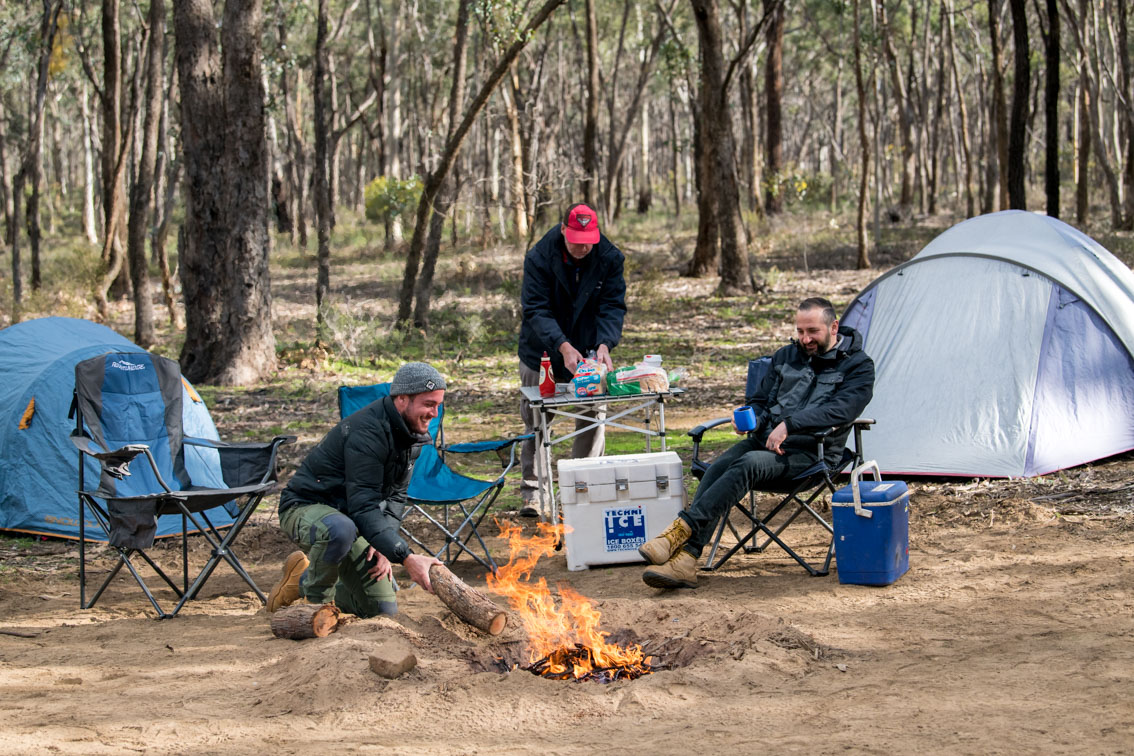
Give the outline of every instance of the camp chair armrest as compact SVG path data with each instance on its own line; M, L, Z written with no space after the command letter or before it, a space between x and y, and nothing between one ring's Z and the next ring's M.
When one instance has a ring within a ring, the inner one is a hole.
M473 453L487 451L494 451L530 438L534 438L534 434L524 434L515 437L474 442L466 442L448 445L441 448L443 451L457 453Z
M172 492L172 488L167 484L161 474L148 446L144 444L128 444L114 450L104 451L91 439L83 434L73 432L70 436L72 442L81 452L99 460L102 470L108 475L116 479L121 480L130 475L129 464L140 454L144 454L158 482L166 492Z
M695 444L699 444L705 432L713 428L721 425L730 422L731 417L724 417L708 421L697 426L686 433L693 439Z
M296 436L277 436L269 442L249 442L231 443L194 437L184 437L185 444L216 449L220 456L222 476L226 485L233 488L267 483L275 478L278 449L281 445L295 442Z

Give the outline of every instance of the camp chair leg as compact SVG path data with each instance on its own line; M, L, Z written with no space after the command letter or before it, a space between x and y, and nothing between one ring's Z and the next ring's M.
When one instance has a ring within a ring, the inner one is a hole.
M209 559L169 616L175 616L187 601L194 599L223 559L232 567L233 571L250 586L262 603L267 604L266 597L229 547L239 534L255 509L262 497L258 497L243 508L225 536L221 536L205 512L192 513L181 504L183 521L187 517L213 549Z
M145 582L134 566L130 558L133 553L139 555L161 579L180 597L184 593L144 551L136 549L124 549L111 546L118 554L118 562L101 584L90 600L86 602L86 580L85 559L86 555L85 522L86 510L89 510L105 533L110 533L109 516L93 499L80 495L80 566L80 605L82 609L90 609L95 605L105 590L125 565L157 611L160 619L170 616L160 606Z
M446 566L453 564L463 551L495 575L498 568L485 542L479 532L479 527L503 487L503 480L485 492L477 503L468 509L460 502L455 502L464 517L456 528L449 529L448 505L445 506L444 522L438 520L424 509L424 505L417 503L411 503L412 507L443 533L445 544L435 550L419 539L403 527L401 532L437 559L444 553ZM470 543L475 537L485 555L484 559L470 548Z

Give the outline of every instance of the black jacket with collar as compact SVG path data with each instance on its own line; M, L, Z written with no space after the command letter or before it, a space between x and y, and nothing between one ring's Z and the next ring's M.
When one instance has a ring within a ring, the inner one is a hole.
M815 432L848 424L858 418L872 398L875 375L874 362L863 350L864 337L852 328L839 327L837 344L824 355L811 356L795 341L781 348L773 355L771 367L753 394L745 399L756 412L758 436L762 442L781 421L785 424L789 435L782 445L785 451L799 451L816 455ZM838 460L850 432L849 428L840 434L829 437L825 445L827 461L833 463Z
M556 224L529 250L525 258L521 299L522 317L518 353L520 361L532 370L539 370L541 355L545 351L549 354L557 382L566 382L573 376L565 367L559 348L566 340L583 355L604 343L612 350L620 341L625 313L625 281L623 275L624 256L616 246L602 235L580 267L580 279L574 294L570 279L574 273L564 261L566 248L560 225Z
M335 508L350 518L368 543L394 563L401 563L412 551L399 533L414 463L423 444L429 441L429 436L412 433L395 407L392 398L388 396L375 401L340 421L309 453L282 493L279 508L281 513L300 503L322 503Z

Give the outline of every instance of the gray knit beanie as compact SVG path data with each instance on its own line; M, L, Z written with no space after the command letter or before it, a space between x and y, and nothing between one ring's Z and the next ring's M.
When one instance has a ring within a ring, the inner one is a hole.
M418 394L446 388L445 380L438 370L425 363L419 362L404 363L396 373L390 385L390 396Z

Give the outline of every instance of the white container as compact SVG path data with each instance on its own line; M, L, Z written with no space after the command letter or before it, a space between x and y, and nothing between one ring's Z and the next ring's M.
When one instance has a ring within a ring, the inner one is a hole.
M566 531L564 538L568 570L576 571L603 564L644 562L637 551L638 546L661 533L686 505L681 460L674 451L577 459L558 460L559 491Z
M643 364L652 367L662 367L662 359L661 355L653 354L648 354L644 356Z

